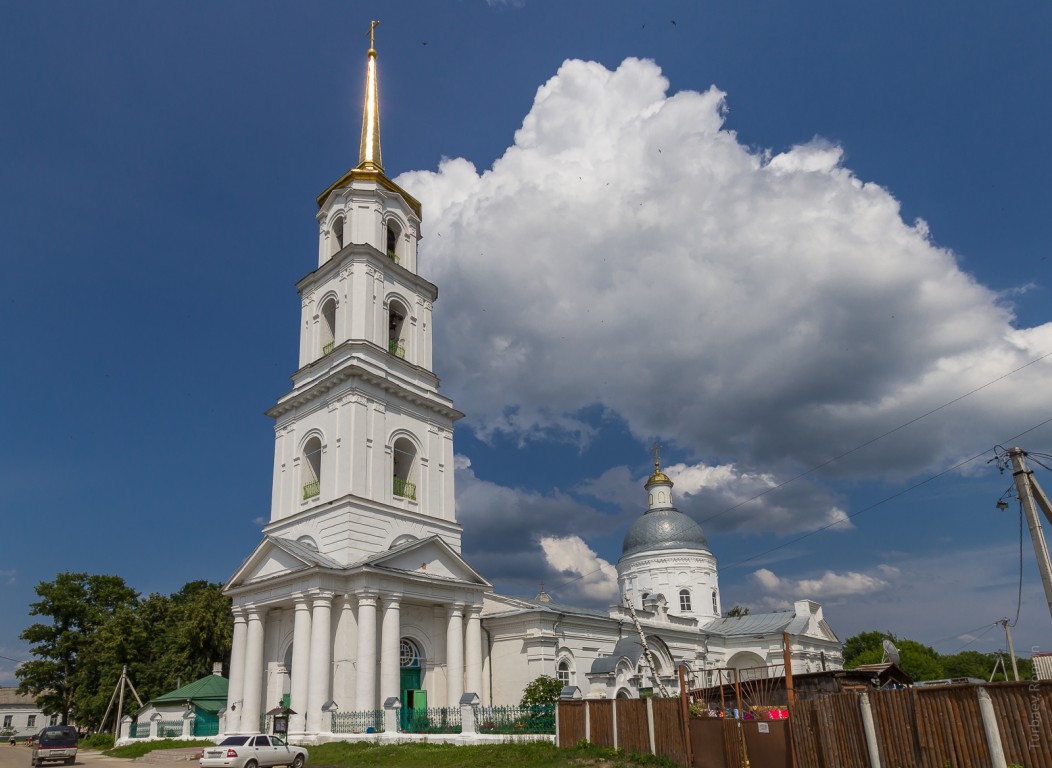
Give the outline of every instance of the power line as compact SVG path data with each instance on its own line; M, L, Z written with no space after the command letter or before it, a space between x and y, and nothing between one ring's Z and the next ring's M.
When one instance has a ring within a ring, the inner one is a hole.
M982 390L1052 355L1052 351L1034 359L1021 366L904 423L808 469L788 479L730 507L703 519L700 523L707 523L741 507L835 462L909 426Z
M739 566L779 550L834 527L910 492L952 472L980 458L996 448L996 444L943 471L929 477L875 503L833 522L764 551L722 567L730 568ZM601 567L563 581L553 586L553 590L569 585L601 571ZM1005 443L1010 443L1027 434L1051 422L1051 417L1003 441Z
M861 508L842 519L833 522L757 554L723 567L729 568L738 566L779 550L843 523L846 519L851 519L891 501L950 473L984 456L996 446L986 449L948 468L866 507ZM1052 422L1052 417L1004 441L1010 443L1022 436Z
M902 424L806 470L780 483L713 515L704 518L700 523L707 523L785 486L868 446L974 394L1047 358L1052 357L1052 350L988 382ZM601 571L599 568L560 582L552 586L553 589L559 589ZM843 521L837 521L811 533L818 533ZM847 517L849 519L861 513L861 511Z

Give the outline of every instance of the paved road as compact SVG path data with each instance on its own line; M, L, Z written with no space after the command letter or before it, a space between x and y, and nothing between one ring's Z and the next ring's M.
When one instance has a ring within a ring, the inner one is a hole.
M78 750L76 765L82 768L131 768L131 760L107 757L96 751ZM12 747L3 741L0 745L0 768L30 768L32 749L21 745ZM60 762L44 763L45 766L63 766ZM195 763L188 763L184 765L192 768Z

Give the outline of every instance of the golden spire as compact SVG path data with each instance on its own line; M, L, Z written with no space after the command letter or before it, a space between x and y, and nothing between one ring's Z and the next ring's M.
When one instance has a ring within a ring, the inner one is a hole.
M369 27L370 47L368 53L367 78L362 127L359 163L357 167L364 170L376 170L383 173L380 145L380 135L375 40L375 29L380 22L374 19Z

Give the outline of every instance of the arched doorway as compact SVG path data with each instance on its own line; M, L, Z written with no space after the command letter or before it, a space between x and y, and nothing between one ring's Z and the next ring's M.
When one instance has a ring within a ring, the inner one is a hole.
M427 693L422 687L422 677L423 661L419 646L411 638L403 637L400 642L400 680L402 729L412 732L418 722L427 722Z

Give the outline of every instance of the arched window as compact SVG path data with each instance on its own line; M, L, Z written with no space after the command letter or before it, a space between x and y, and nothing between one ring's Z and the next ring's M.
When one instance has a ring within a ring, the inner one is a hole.
M421 666L421 655L417 644L409 638L403 637L400 641L400 667L404 669L419 669Z
M684 589L679 591L680 610L687 613L692 612L690 590Z
M321 341L321 354L326 355L334 349L336 321L336 299L331 297L322 305L321 316L320 341Z
M398 242L401 233L397 223L392 220L387 222L386 231L386 253L389 258L396 263L399 263L398 248Z
M412 442L404 436L396 440L392 448L393 460L393 492L395 496L416 500L416 476L417 472L416 449Z
M406 347L403 333L406 319L408 312L402 304L392 300L389 304L389 320L388 347L390 354L404 359L406 355Z
M344 224L345 220L343 216L338 216L333 222L331 232L333 247L333 256L344 248Z
M322 447L320 438L315 435L310 438L304 446L301 467L301 476L303 483L303 499L307 500L320 495L321 464Z
M558 663L557 674L558 679L563 687L571 685L571 671L569 662L566 659Z
M713 613L718 615L719 613L718 607L717 594L716 590L712 590L712 607Z

